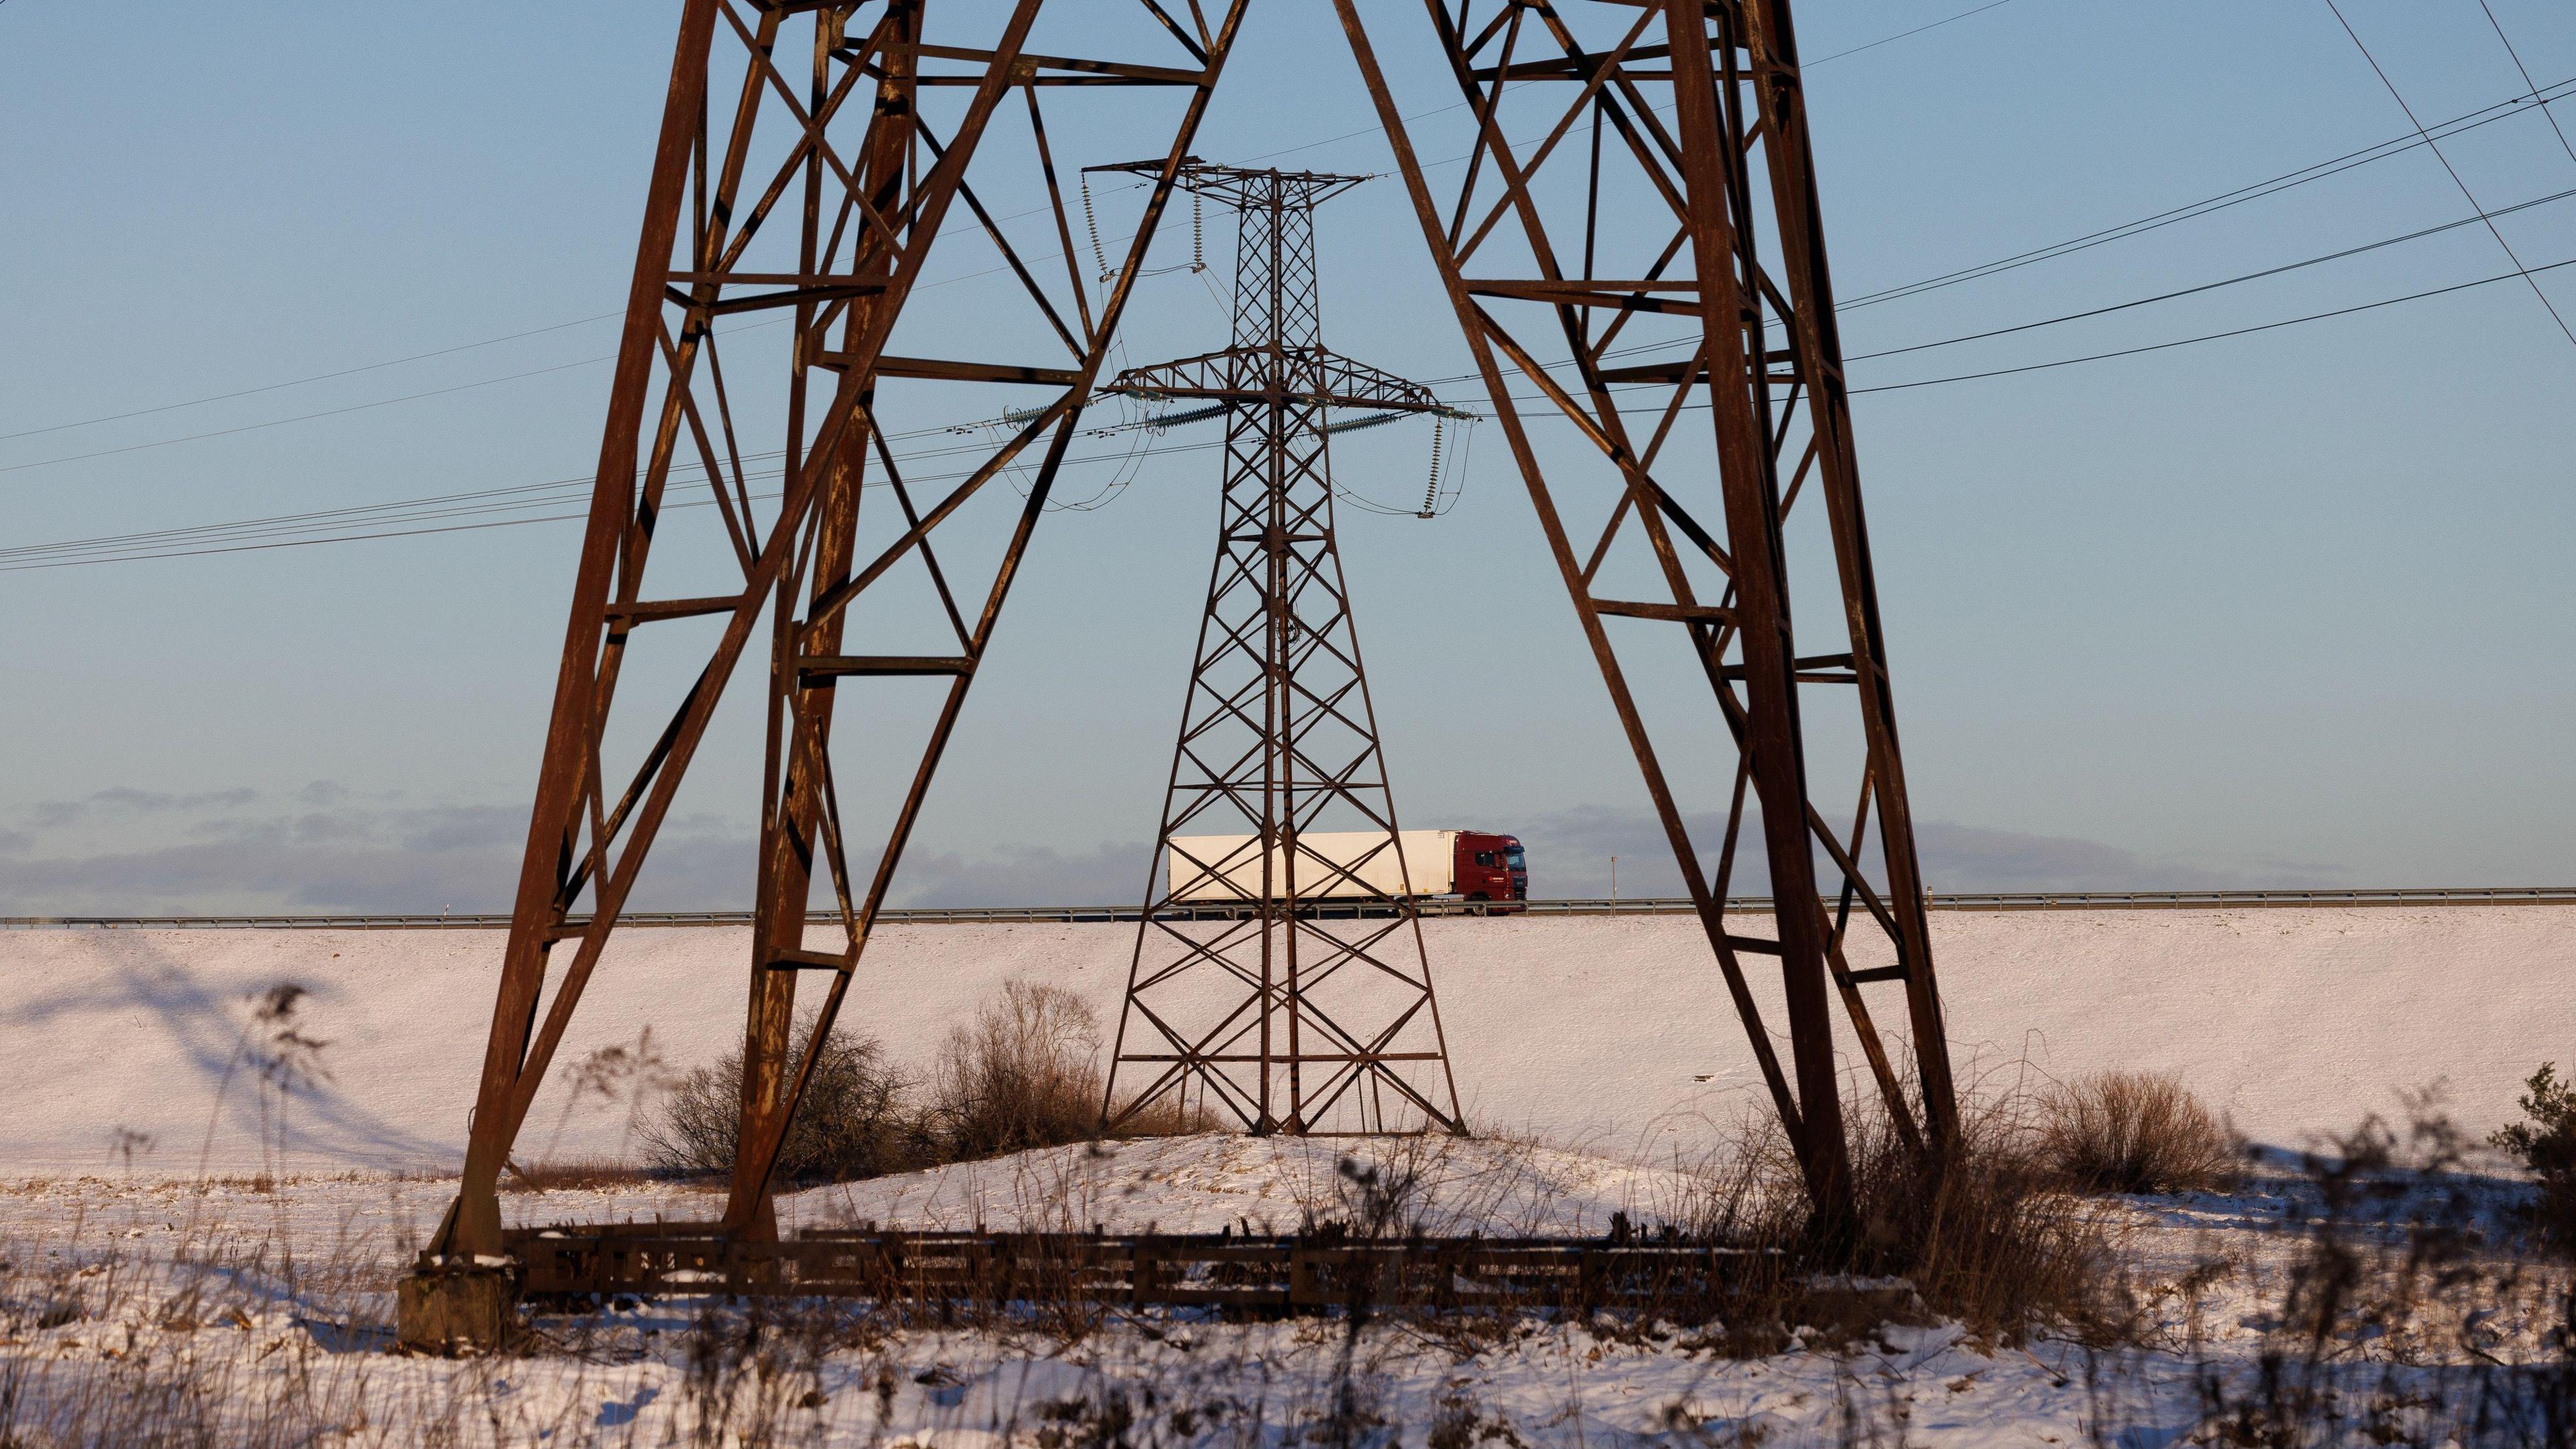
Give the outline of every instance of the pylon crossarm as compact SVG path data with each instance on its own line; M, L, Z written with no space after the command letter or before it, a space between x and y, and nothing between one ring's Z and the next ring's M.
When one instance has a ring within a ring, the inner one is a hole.
M1177 398L1255 404L1268 402L1275 396L1293 404L1396 412L1443 413L1453 411L1425 386L1319 347L1282 349L1278 356L1295 378L1285 382L1260 377L1274 354L1240 346L1177 361L1127 368L1102 390L1146 399Z

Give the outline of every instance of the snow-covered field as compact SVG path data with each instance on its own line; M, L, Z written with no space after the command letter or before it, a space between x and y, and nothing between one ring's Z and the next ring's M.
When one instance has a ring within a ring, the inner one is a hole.
M2462 1125L2481 1132L2512 1118L2518 1085L2541 1060L2576 1060L2576 907L1937 912L1933 922L1956 1059L1990 1084L2113 1068L2170 1070L2255 1138L2292 1146L2438 1082ZM497 975L499 934L485 931L63 931L0 933L0 1178L108 1169L184 1175L260 1168L260 1094L243 1080L238 1051L248 998L282 981L310 988L298 1017L330 1077L287 1105L282 1171L450 1171L458 1159ZM1694 1146L1759 1092L1749 1053L1694 921L1677 917L1434 920L1425 926L1460 1091L1471 1122L1634 1157ZM845 1019L882 1040L894 1061L920 1063L947 1029L1016 975L1068 988L1114 1022L1135 932L1118 925L984 924L888 927L874 937ZM558 1063L643 1036L671 1069L710 1062L737 1038L749 952L747 930L688 928L622 932L594 981ZM566 1116L557 1081L531 1114L523 1156L602 1159L626 1148L626 1114L594 1102ZM1899 998L1880 987L1880 1027L1901 1035Z
M1812 1331L1756 1356L1714 1351L1702 1331L1532 1319L1478 1334L1405 1321L1232 1323L1158 1311L1068 1332L1061 1322L889 1323L844 1306L749 1310L681 1301L545 1320L537 1353L447 1362L388 1355L392 1281L449 1200L499 952L492 932L46 931L0 936L0 1444L193 1443L590 1445L809 1443L892 1449L1285 1449L1295 1444L1517 1449L1832 1443L2168 1445L2212 1440L2210 1398L2254 1391L2267 1355L2303 1352L2286 1303L2318 1190L2278 1175L2226 1196L2075 1202L2104 1221L2144 1318L2119 1348L2087 1347L2070 1328L1998 1342L1921 1312L1853 1336ZM1452 1055L1480 1140L1336 1145L1216 1136L1044 1151L802 1192L781 1200L781 1227L1288 1229L1341 1203L1340 1152L1416 1154L1430 1230L1573 1234L1686 1218L1709 1187L1693 1166L1752 1098L1751 1063L1692 921L1645 917L1429 922ZM2295 1146L2439 1083L2449 1111L2475 1135L2513 1116L2518 1083L2542 1060L2576 1060L2576 909L2528 907L1940 914L1934 919L1957 1057L1991 1090L2108 1068L2171 1070L2256 1138ZM2469 1303L2416 1303L2331 1346L2332 1405L2356 1442L2444 1442L2439 1420L2475 1389L2535 1382L2487 1363L2556 1362L2567 1422L2460 1441L2539 1444L2576 1438L2576 1384L2547 1338L2555 1270L2505 1268L2512 1288L2478 1277ZM1133 934L1120 926L981 925L890 928L874 941L850 1017L909 1065L1014 976L1066 987L1113 1019ZM560 1059L646 1043L671 1071L713 1060L739 1032L746 933L674 928L621 936ZM707 1219L716 1200L685 1183L508 1194L517 1222ZM633 1155L628 1105L574 1105L555 1089L530 1116L523 1159L590 1162ZM308 989L294 1016L323 1078L283 1093L243 1048L252 999L284 982ZM2483 1184L2482 1224L2514 1188Z
M2299 1347L2280 1310L2315 1189L2291 1178L2257 1179L2235 1194L2081 1202L2106 1220L2146 1318L2130 1346L2090 1349L2064 1331L2003 1343L1921 1313L1845 1334L1808 1328L1755 1357L1717 1351L1703 1329L1535 1318L1483 1331L1394 1319L1357 1329L1341 1318L1234 1324L1184 1312L1119 1313L1071 1328L1043 1317L940 1327L814 1304L766 1310L683 1301L540 1318L536 1352L455 1362L388 1355L391 1279L452 1190L449 1181L352 1174L255 1187L142 1178L52 1181L0 1193L0 1442L515 1445L813 1444L915 1449L1061 1449L1110 1444L1278 1449L1300 1444L1469 1449L1890 1443L2162 1446L2209 1441L2207 1391L2254 1392L2263 1353ZM1044 1226L1088 1215L1174 1227L1288 1220L1334 1207L1335 1147L1213 1136L1117 1147L1105 1158L1080 1147L794 1195L782 1203L782 1225ZM2470 1402L2471 1385L2519 1382L2478 1362L2547 1359L2548 1286L2537 1280L2511 1293L2483 1286L2465 1313L2426 1303L2335 1346L2341 1412L2356 1443L2402 1442ZM1596 1232L1610 1211L1653 1219L1687 1204L1689 1175L1519 1144L1445 1141L1352 1148L1417 1154L1434 1226ZM706 1215L709 1199L680 1186L511 1194L505 1208L519 1222ZM2503 1421L2465 1443L2552 1443Z

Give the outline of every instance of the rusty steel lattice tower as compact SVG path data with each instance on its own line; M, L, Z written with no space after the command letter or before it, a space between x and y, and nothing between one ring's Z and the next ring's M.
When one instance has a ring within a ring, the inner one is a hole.
M678 39L459 1196L424 1263L466 1276L506 1250L495 1185L744 649L767 636L765 779L738 1161L718 1233L738 1242L768 1232L768 1178L815 1059L790 1056L797 981L822 977L821 1025L834 1021L1075 432L1250 1L679 0ZM1834 1002L1901 1130L1936 1161L1956 1135L1954 1102L1865 519L1789 0L1423 0L1437 64L1411 72L1399 98L1355 0L1333 2L1445 291L1680 870L1753 1056L1827 1221L1849 1219ZM1117 154L1159 153L1111 285L1095 300L1079 273L1055 148L1117 135ZM930 417L923 391L988 391L1009 423L999 443L940 477L905 477L887 421ZM1706 690L1686 747L1661 750L1631 677L1650 670ZM1732 930L1722 901L1748 830L1768 864L1772 934ZM835 710L876 732L920 722L919 746L834 752ZM1425 166L1407 115L1466 130L1464 166ZM1682 787L1727 803L1710 870L1685 815ZM470 1297L433 1283L406 1292L406 1338ZM1772 961L1790 1061L1782 1063L1746 958ZM1905 1040L1884 1041L1863 996L1877 982L1903 990ZM929 288L982 276L1015 308L1025 346L1002 338L991 297ZM1835 713L1844 747L1810 757L1807 718ZM805 918L818 875L834 901L818 947ZM873 763L892 781L865 793L835 777ZM1115 113L1067 126L1068 110L1122 97ZM1004 513L986 536L959 523L993 501ZM1544 455L1530 428L1542 416L1566 426ZM977 273L925 273L964 246ZM904 688L925 692L914 714L878 702ZM1852 814L1829 820L1813 799L1857 800ZM1809 606L1792 629L1792 562ZM993 478L1028 475L1018 506Z
M1239 218L1230 346L1214 353L1122 372L1109 389L1177 405L1221 409L1226 429L1218 545L1115 1046L1104 1116L1110 1127L1162 1103L1195 1101L1261 1134L1463 1129L1335 533L1329 438L1341 426L1446 409L1427 389L1335 354L1323 346L1313 210L1366 178L1189 163L1178 172L1178 185L1233 208ZM1207 919L1211 902L1240 904L1231 919ZM1303 841L1318 829L1334 832L1330 851Z

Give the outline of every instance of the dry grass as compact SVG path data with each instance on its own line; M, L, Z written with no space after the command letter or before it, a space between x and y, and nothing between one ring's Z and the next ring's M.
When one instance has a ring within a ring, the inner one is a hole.
M409 1246L361 1239L290 1245L266 1198L151 1249L104 1215L86 1232L0 1245L0 1446L575 1445L946 1442L950 1432L1059 1449L1127 1443L1183 1449L1269 1444L1565 1449L1611 1441L1616 1373L1558 1403L1479 1401L1471 1385L1400 1399L1377 1365L1428 1347L1493 1364L1549 1347L1559 1326L1615 1353L1756 1356L1804 1346L1879 1374L1891 1325L1957 1317L1975 1331L1968 1352L2063 1373L2053 1390L2088 1395L2091 1442L2283 1446L2576 1443L2576 1311L2563 1271L2497 1254L2498 1184L2459 1173L2460 1144L2437 1124L2367 1129L2308 1159L2302 1178L2263 1185L2300 1203L2301 1244L2285 1272L2239 1280L2209 1302L2220 1336L2159 1345L2119 1338L2112 1246L2094 1225L2128 1210L2064 1192L2037 1146L2047 1119L2035 1098L1974 1109L1949 1169L1935 1181L1875 1113L1853 1122L1859 1234L1823 1233L1806 1213L1795 1165L1776 1131L1748 1126L1705 1176L1702 1229L1744 1249L1745 1274L1711 1291L1696 1279L1645 1311L1538 1300L1474 1317L1353 1305L1271 1344L1302 1357L1263 1360L1253 1331L1125 1310L1043 1282L996 1303L902 1288L872 1302L701 1302L536 1318L526 1355L439 1366L381 1355L384 1287ZM1381 1143L1316 1184L1312 1216L1347 1235L1398 1238L1498 1192L1446 1162L1457 1145L1438 1138ZM1121 1366L1076 1398L1043 1377L1044 1395L986 1410L922 1402L974 1380L984 1353ZM1905 1410L1894 1394L1854 1398L1841 1429L1778 1442L1907 1443ZM1756 1442L1743 1426L1675 1398L1663 1443L1685 1449ZM1203 1344L1194 1358L1147 1358L1138 1345L1172 1333ZM651 1406L628 1371L657 1366L662 1402ZM1797 1361L1730 1367L1772 1384ZM1214 1398L1229 1403L1222 1427L1204 1412ZM1999 1401L1998 1440L2018 1426Z
M2012 1343L2041 1328L2074 1330L2091 1337L2117 1333L2116 1254L2101 1221L2064 1197L2033 1149L2032 1115L2022 1100L1963 1104L1960 1138L1939 1164L1909 1146L1879 1103L1857 1104L1849 1119L1856 1229L1819 1222L1806 1198L1797 1162L1776 1122L1765 1117L1746 1131L1718 1197L1711 1231L1722 1239L1777 1252L1783 1273L1779 1311L1791 1323L1819 1274L1904 1279L1930 1313L1959 1321L1981 1336Z
M2071 1190L2108 1193L2155 1193L2222 1189L2234 1179L2240 1146L2216 1118L2177 1078L2162 1074L2108 1071L2056 1088L2041 1097L2037 1152L2050 1172Z
M513 1163L501 1181L501 1191L525 1193L576 1190L609 1190L682 1181L683 1185L699 1185L668 1169L634 1164L621 1160L568 1160L526 1165ZM717 1186L712 1180L700 1180L707 1187Z
M2195 1366L2201 1419L2197 1442L2285 1449L2352 1444L2432 1446L2495 1444L2560 1446L2576 1443L2576 1287L2565 1270L2526 1253L2499 1228L2495 1181L2464 1170L2466 1140L2424 1093L2402 1133L2374 1117L2303 1158L2287 1189L2296 1205L2298 1248L2266 1299L2254 1374L2230 1373L2203 1352Z

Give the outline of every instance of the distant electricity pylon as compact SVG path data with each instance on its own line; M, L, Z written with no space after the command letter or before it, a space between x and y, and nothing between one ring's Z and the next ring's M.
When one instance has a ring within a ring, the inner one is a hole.
M757 636L766 757L737 1158L720 1230L740 1240L768 1233L771 1173L1067 454L1251 0L1197 6L841 0L751 6L684 0L594 487L458 1199L403 1301L407 1340L499 1291L461 1285L507 1251L496 1182L607 948L728 683ZM1837 1001L1899 1132L1937 1161L1955 1137L1955 1109L1858 473L1789 0L1441 0L1426 7L1439 60L1409 81L1445 95L1398 100L1355 0L1333 1L1422 233L1760 1071L1825 1222L1850 1222L1850 1176L1832 1006ZM1062 146L1160 157L1103 294L1081 273L1059 168ZM905 478L884 446L884 414L924 418L963 389L1007 389L1008 434L940 478ZM1749 825L1768 864L1773 934L1731 930L1720 907ZM1468 148L1461 165L1423 163L1406 112L1441 113ZM1781 1063L1745 958L1774 960L1790 1061ZM1906 1041L1883 1042L1862 996L1879 981L1904 991ZM1654 710L1687 714L1683 745L1660 749L1631 673L1655 680ZM1726 804L1710 870L1680 791ZM795 1054L798 982L823 978L808 1049ZM1838 714L1837 748L1810 759L1806 713ZM1792 628L1792 559L1821 607ZM868 733L865 750L835 749L836 705ZM805 918L818 875L834 905L816 943ZM1530 418L1561 422L1560 447L1538 447ZM652 1251L642 1228L599 1251ZM1855 802L1830 820L1814 799Z
M1313 219L1316 206L1366 178L1212 165L1192 160L1177 172L1176 184L1233 208L1239 217L1230 345L1213 353L1120 373L1111 390L1177 404L1222 407L1226 429L1218 544L1119 1027L1104 1114L1110 1130L1155 1107L1193 1101L1260 1133L1463 1131L1420 924L1335 535L1330 450L1336 408L1362 423L1395 414L1449 412L1426 388L1333 353L1323 345ZM1209 902L1237 904L1235 919L1210 919ZM1101 169L1155 173L1159 162Z

